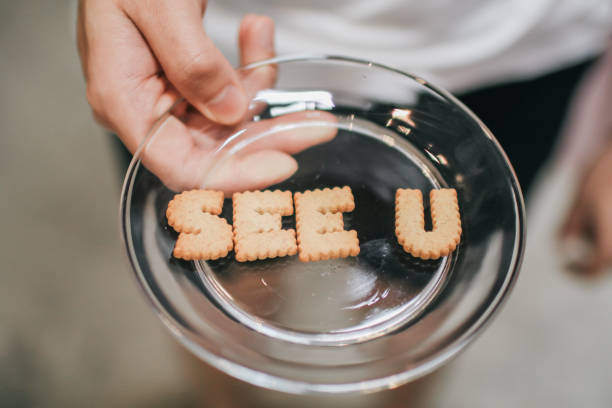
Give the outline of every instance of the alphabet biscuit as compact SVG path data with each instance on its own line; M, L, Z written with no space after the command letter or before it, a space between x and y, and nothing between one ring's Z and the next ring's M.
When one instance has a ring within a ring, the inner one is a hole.
M398 189L396 193L396 234L398 241L405 251L416 257L424 259L436 259L448 255L455 250L460 240L462 230L456 190L452 189L435 189L430 192L430 202L433 231L424 231L424 211L422 194L420 190L408 189Z
M294 198L296 213L296 219L297 239L299 251L299 260L305 262L347 257L358 255L360 251L358 238L355 230L345 231L342 212L352 212L355 206L353 195L350 188L346 186L342 188L336 187L332 189L326 188L322 190L318 189L294 194Z
M192 190L178 194L169 202L166 214L169 223L179 234L173 253L174 257L186 260L213 260L226 256L233 247L232 234L232 228L224 219L216 216L221 213L223 202L223 193L219 191L205 190Z
M235 251L235 259L240 262L293 255L297 253L296 234L294 229L282 229L282 216L293 215L293 205L291 192L278 190L274 191L267 190L239 193L233 193L233 220Z

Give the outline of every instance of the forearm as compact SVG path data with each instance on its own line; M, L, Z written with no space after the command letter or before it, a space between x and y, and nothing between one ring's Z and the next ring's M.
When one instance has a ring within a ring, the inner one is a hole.
M581 170L586 169L592 161L605 146L612 142L612 41L610 41L608 49L597 62L584 79L571 106L563 135L559 153L559 158L562 165L570 165Z

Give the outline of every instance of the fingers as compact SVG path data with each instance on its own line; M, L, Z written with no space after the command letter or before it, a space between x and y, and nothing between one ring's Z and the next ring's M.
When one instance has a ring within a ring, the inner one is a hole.
M204 121L202 128L194 128L195 120L202 117L198 114L193 115L193 120L181 121L171 114L157 127L141 155L144 165L161 179L166 186L175 191L206 187L221 190L228 194L232 192L264 188L284 180L292 175L297 169L297 162L290 156L309 147L327 142L336 136L335 117L327 112L300 112L273 119L252 123L242 132L225 141L224 137L216 138L214 133L236 132L231 130L212 127ZM223 153L217 153L221 144L225 145L220 152L231 152L230 157L222 158ZM300 123L299 128L291 127L296 123Z
M239 32L240 62L243 66L259 61L271 58L275 56L274 45L274 23L272 19L266 16L262 16L251 14L244 17L241 22Z
M598 274L612 264L612 205L612 185L609 180L612 173L612 145L602 148L602 153L594 161L592 166L581 181L581 187L574 205L561 232L561 236L566 242L576 238L580 240L586 240L590 242L589 254L583 256L583 263L582 272L592 275Z
M230 152L236 149L230 156L224 159L218 159L217 165L210 170L202 185L208 188L212 188L224 191L226 195L238 191L262 189L278 183L290 177L298 169L298 163L291 155L313 146L327 142L333 139L337 132L334 115L324 112L300 112L273 119L266 120L250 124L245 131L227 141L224 150ZM296 123L301 125L295 128Z
M126 2L126 11L143 34L169 80L188 101L210 120L222 124L235 124L245 116L248 101L240 80L236 72L206 34L202 25L202 18L204 11L204 5L198 1L171 2L158 0L147 2Z
M595 266L593 262L593 257L594 253L592 231L592 218L591 209L589 204L590 199L584 186L577 195L560 232L561 243L560 252L566 269L571 272L580 275L593 275L592 271Z
M322 144L330 141L337 135L336 117L328 112L318 111L305 111L284 115L277 118L264 120L250 124L246 131L241 137L249 140L249 144L242 148L242 152L250 151L273 149L293 155L313 146Z
M181 191L199 188L208 188L222 191L227 195L237 191L261 189L280 182L290 177L297 169L297 162L288 154L274 150L259 150L233 155L224 160L215 161L214 149L198 146L186 126L174 116L169 116L158 128L148 144L144 148L141 156L143 163L150 171L159 176L161 181L170 189L174 191Z
M222 129L212 124L196 112L190 112L182 119L199 145L208 148L213 149L222 144L227 148L240 144L240 153L251 152L258 150L277 150L290 154L296 154L310 147L330 141L334 138L337 132L336 117L329 113L320 111L306 111L293 113L274 118L252 122L236 128L227 127Z
M253 15L246 15L241 22L239 36L240 58L242 67L252 63L272 58L275 56L274 43L274 25L273 20L268 17ZM269 88L274 85L276 78L276 65L266 65L256 68L240 72L243 80L243 85L251 100L259 90Z
M597 275L612 264L612 206L612 186L609 182L609 170L606 166L608 160L612 160L612 156L608 157L603 156L587 174L582 182L582 186L561 231L561 237L564 241L564 250L562 254L567 258L572 258L571 264L577 267L572 268L577 272L591 276ZM579 249L572 257L569 248L573 247ZM577 246L573 244L581 243Z
M170 189L174 191L181 191L199 188L206 173L212 155L211 150L205 146L200 146L193 137L186 125L173 115L169 115L160 122L149 138L140 155L143 164L153 173Z
M571 208L561 229L560 234L562 239L566 239L583 235L587 226L587 199L584 191L580 191L575 200Z
M588 270L591 274L595 274L601 272L612 264L612 208L609 201L604 197L600 197L594 205L593 214L593 223L595 243L594 248Z
M263 189L271 185L276 184L288 178L295 173L298 167L297 163L294 158L287 154L276 150L260 150L245 154L232 156L226 161L219 163L219 167L212 168L202 183L202 187L223 191L227 195L239 191Z

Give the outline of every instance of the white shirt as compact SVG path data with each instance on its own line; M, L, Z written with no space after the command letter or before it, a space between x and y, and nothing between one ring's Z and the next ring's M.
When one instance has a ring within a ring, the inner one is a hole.
M292 53L339 54L375 61L417 74L454 92L511 80L528 78L572 64L599 53L604 49L612 29L612 1L607 0L303 0L210 0L204 21L206 31L232 62L237 63L237 33L240 19L247 13L265 14L273 18L276 25L276 46L278 55Z

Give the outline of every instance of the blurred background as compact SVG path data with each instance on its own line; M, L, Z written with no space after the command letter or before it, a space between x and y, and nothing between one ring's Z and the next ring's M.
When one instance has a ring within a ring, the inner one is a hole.
M572 192L571 169L548 169L539 178L529 199L529 244L521 276L511 298L485 333L449 365L420 381L387 393L328 399L300 399L247 386L202 365L174 342L145 300L132 277L119 237L117 213L122 176L108 134L94 123L88 106L74 40L75 8L73 2L0 2L0 213L3 229L0 250L2 280L0 286L0 406L23 407L108 406L147 407L324 405L331 406L424 406L428 407L553 406L612 407L612 353L609 348L612 343L612 280L606 277L586 282L562 271L555 239L556 230Z

